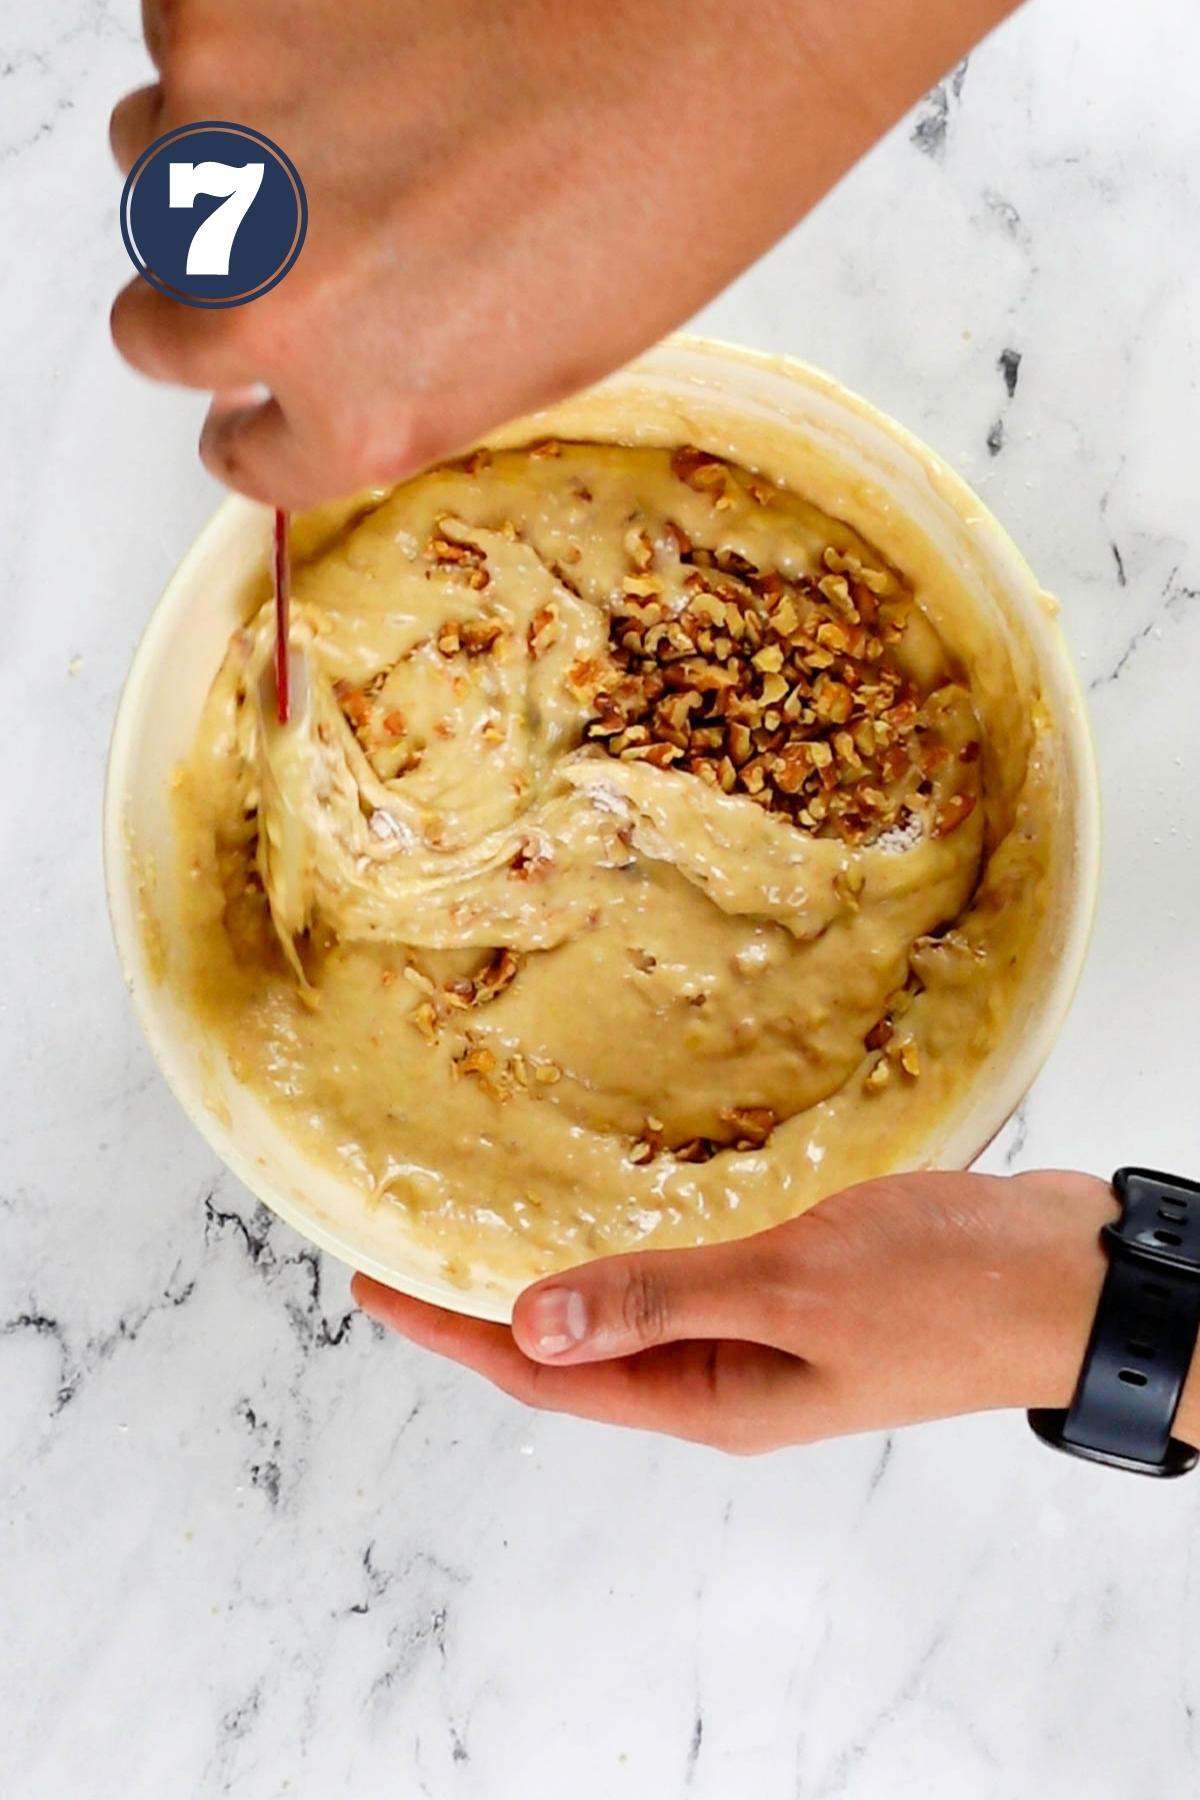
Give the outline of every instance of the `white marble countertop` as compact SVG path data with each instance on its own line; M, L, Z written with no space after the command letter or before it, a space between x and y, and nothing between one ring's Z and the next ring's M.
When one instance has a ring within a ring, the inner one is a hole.
M393 1796L480 1800L1185 1800L1200 1788L1199 1479L1161 1488L1052 1457L1008 1414L744 1461L524 1411L466 1375L379 1335L348 1307L347 1275L272 1221L215 1164L160 1082L126 1007L104 916L98 825L106 736L133 643L166 576L219 496L196 462L197 398L157 392L122 369L107 342L108 300L127 274L104 131L112 100L144 75L134 0L6 0L0 32L0 514L5 762L0 1217L0 1417L4 1536L0 1595L0 1794L24 1797ZM978 486L1056 592L1092 695L1107 813L1106 873L1091 966L1059 1049L990 1165L1155 1163L1200 1171L1199 511L1200 259L1200 24L1192 1L1035 0L701 321L719 335L807 355L908 422Z

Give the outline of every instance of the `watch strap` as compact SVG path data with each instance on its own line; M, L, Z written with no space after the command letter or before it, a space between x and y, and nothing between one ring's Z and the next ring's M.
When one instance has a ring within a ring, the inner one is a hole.
M1145 1474L1171 1476L1188 1472L1198 1461L1198 1450L1172 1437L1171 1430L1200 1331L1200 1183L1144 1169L1122 1168L1112 1180L1122 1207L1120 1218L1102 1227L1101 1236L1109 1262L1073 1401L1067 1410L1035 1409L1027 1417L1036 1434L1052 1446L1093 1461Z

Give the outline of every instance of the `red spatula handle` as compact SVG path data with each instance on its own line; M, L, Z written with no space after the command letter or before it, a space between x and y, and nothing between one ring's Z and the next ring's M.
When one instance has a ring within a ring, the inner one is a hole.
M277 701L277 715L280 724L287 724L290 709L288 652L290 579L288 545L288 515L285 510L276 508L274 518L274 587L276 628L275 651L275 670Z

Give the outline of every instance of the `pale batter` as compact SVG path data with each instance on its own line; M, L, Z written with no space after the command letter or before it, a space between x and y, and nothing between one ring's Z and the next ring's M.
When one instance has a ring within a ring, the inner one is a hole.
M553 444L475 457L416 479L357 517L296 573L292 629L303 703L286 729L272 723L270 608L235 635L179 789L194 1005L227 1046L234 1069L321 1159L338 1161L371 1203L403 1207L419 1240L441 1248L452 1276L474 1263L507 1280L641 1243L682 1244L742 1233L789 1217L837 1187L896 1164L960 1095L1005 1024L1044 902L1048 855L1043 720L1015 708L1001 743L984 731L976 693L1003 688L1004 669L981 638L970 668L956 663L921 608L921 582L798 497L696 452Z

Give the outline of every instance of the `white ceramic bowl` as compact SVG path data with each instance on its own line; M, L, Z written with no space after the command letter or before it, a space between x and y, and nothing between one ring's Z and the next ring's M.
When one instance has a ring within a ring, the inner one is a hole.
M1012 648L1015 666L1039 684L1056 724L1062 750L1050 905L1020 1004L968 1094L906 1166L966 1167L1007 1119L1040 1069L1065 1016L1086 954L1098 874L1099 814L1093 750L1081 695L1051 603L1009 538L968 487L906 431L829 379L802 364L693 339L671 339L594 390L495 434L489 444L514 444L545 435L660 444L691 442L763 470L853 523L897 561L896 533L937 556ZM512 1297L481 1283L464 1288L445 1281L433 1255L411 1240L399 1209L369 1205L360 1189L307 1159L258 1099L232 1077L221 1045L205 1036L185 1007L171 967L178 956L177 863L169 808L170 774L190 750L203 701L234 629L262 597L270 526L267 510L234 497L211 519L167 586L138 648L119 707L110 751L104 825L107 890L118 955L138 1018L169 1086L214 1150L248 1188L303 1235L347 1262L410 1294L483 1317L508 1318Z

